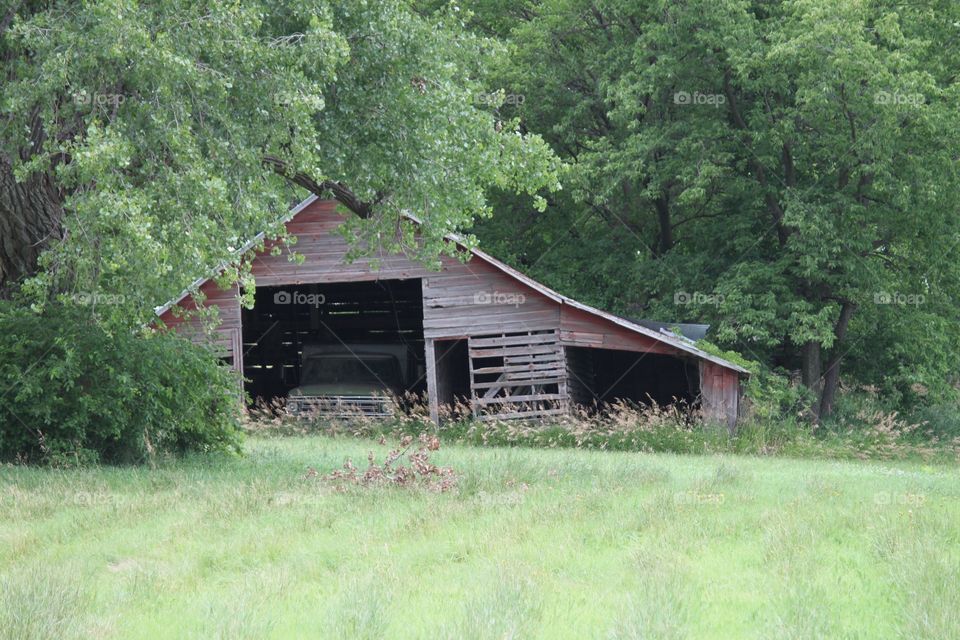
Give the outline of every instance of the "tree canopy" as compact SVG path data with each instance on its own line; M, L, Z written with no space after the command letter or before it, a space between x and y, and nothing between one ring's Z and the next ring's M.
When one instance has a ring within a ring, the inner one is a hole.
M551 0L510 5L508 20L499 1L478 5L471 27L509 42L496 75L508 90L525 98L504 107L530 130L541 132L573 170L547 215L501 199L497 218L481 226L480 238L538 277L572 294L624 313L671 321L707 321L714 325L713 339L765 364L801 370L804 383L820 395L811 411L830 413L844 358L861 382L883 386L890 394L950 393L958 355L957 311L958 177L960 6L947 0L921 3L801 0L777 2L738 0L709 2Z
M79 294L94 302L109 294L115 304L99 311L131 322L149 318L152 308L219 263L237 260L236 249L261 231L279 234L284 211L307 190L336 198L357 215L350 231L356 240L390 248L411 247L400 213L413 210L423 222L425 244L414 247L418 258L430 261L443 249L442 236L490 213L486 192L491 188L534 197L533 206L543 207L539 190L557 189L560 164L541 138L495 116L496 100L477 100L493 91L486 82L487 62L502 45L463 28L461 13L454 7L419 12L403 1L371 2L286 1L227 3L216 0L111 0L90 3L14 1L0 15L0 61L4 80L0 108L0 291L19 283L35 301Z

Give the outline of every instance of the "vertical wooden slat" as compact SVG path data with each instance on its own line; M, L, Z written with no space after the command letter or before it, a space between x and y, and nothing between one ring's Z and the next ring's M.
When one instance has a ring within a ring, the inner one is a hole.
M568 384L569 374L566 370L566 353L564 345L560 345L559 350L560 360L564 368L564 374L561 380L558 384L558 392L561 397L559 404L559 408L568 411L570 407L569 402Z
M471 400L470 404L473 417L476 418L479 414L478 401L475 384L475 368L473 359L469 354L472 347L473 338L468 338L467 342L469 375L469 384Z
M435 342L433 338L425 338L425 349L426 371L429 411L431 420L435 424L439 425L439 411L438 388L436 366L436 361Z
M244 371L243 352L242 329L237 328L230 330L231 358L232 368L240 374L238 384L238 399L244 410L246 406L244 391L245 393L245 388L243 376Z
M244 370L243 352L242 329L239 328L231 330L232 360L233 369L242 375Z

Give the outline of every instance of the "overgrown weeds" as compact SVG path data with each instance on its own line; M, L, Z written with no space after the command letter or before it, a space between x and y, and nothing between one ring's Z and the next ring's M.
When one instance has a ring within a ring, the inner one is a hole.
M733 453L748 455L830 459L933 460L960 460L960 438L940 439L921 422L912 422L897 413L868 405L825 425L815 426L794 415L777 418L753 415L747 417L733 434L724 426L706 423L699 411L686 405L648 406L619 401L599 409L576 408L570 415L556 417L548 422L478 419L464 403L441 408L439 428L431 422L425 401L415 396L406 396L397 403L404 408L389 418L374 418L358 414L335 419L286 416L281 403L260 406L250 412L245 425L246 431L262 436L323 434L348 437L400 439L408 435L432 434L446 442L487 446L511 446L695 454Z

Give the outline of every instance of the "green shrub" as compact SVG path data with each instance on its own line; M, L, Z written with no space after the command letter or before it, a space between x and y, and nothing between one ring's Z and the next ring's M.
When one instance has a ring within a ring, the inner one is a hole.
M920 406L913 409L908 415L910 421L922 425L922 433L929 438L935 438L941 441L948 441L960 439L960 406L954 402L944 402L924 406Z
M812 393L801 385L794 383L783 373L758 367L745 384L745 400L749 408L750 417L759 421L777 421L784 420L791 421L803 418L813 399Z
M111 332L80 309L51 304L42 313L0 302L0 459L52 464L135 463L154 456L192 451L239 450L239 401L236 374L218 363L209 350L172 334L127 330Z

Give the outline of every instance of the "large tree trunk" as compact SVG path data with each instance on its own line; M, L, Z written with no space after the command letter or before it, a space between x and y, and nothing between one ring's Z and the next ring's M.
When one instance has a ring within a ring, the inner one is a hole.
M840 314L835 329L835 339L832 352L827 362L823 378L823 386L821 394L819 413L820 417L826 417L832 414L840 379L840 363L846 352L844 341L849 323L856 306L852 302L846 301L842 304Z
M803 345L801 352L801 383L814 394L814 400L809 408L812 415L812 422L816 424L819 420L820 412L820 397L822 385L822 359L821 344L813 339Z
M673 233L673 228L671 222L669 194L662 191L658 198L653 202L657 213L659 232L658 245L657 254L662 256L672 249L674 244Z
M9 159L0 154L0 299L9 297L16 285L25 278L35 274L39 255L52 241L60 238L62 231L62 200L50 177L45 174L37 174L20 183L16 182Z

